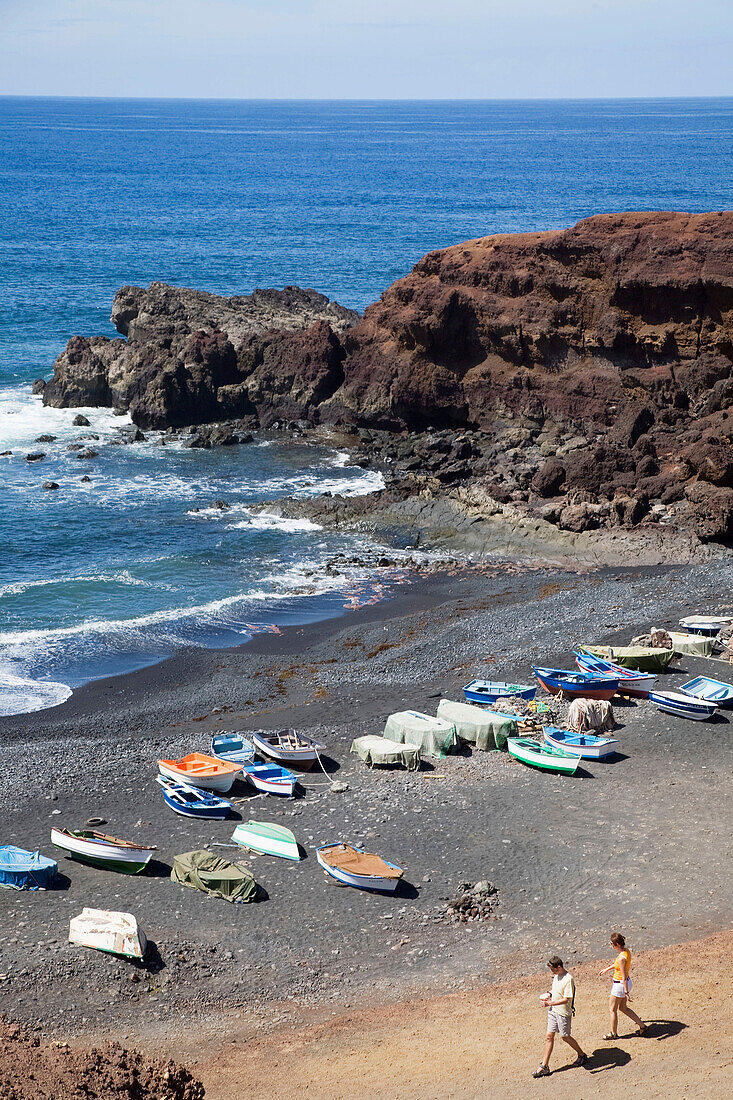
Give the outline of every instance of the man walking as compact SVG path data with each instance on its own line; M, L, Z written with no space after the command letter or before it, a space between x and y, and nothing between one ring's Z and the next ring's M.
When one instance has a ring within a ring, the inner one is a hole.
M588 1057L571 1035L571 1025L575 995L575 984L572 975L565 969L562 960L555 954L549 959L548 966L553 975L552 990L541 997L540 1002L548 1011L547 1033L543 1061L532 1076L538 1078L550 1075L549 1064L553 1049L556 1034L575 1051L578 1057L572 1064L576 1068L584 1065Z

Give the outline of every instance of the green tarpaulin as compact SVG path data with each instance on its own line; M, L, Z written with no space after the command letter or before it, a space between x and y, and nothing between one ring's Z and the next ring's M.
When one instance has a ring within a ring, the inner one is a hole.
M695 634L669 631L675 653L682 655L701 656L708 656L712 655L715 642L714 638Z
M379 736L368 735L356 739L352 742L351 751L356 753L366 763L372 766L381 765L400 764L409 770L418 770L420 765L420 750L418 746L396 742Z
M586 646L582 648L594 655L611 661L625 668L648 672L662 672L666 670L675 655L674 649L654 649L649 647L637 646L616 647L608 646Z
M423 754L439 758L446 756L457 744L456 732L452 723L417 711L402 711L390 715L385 725L384 736L390 740L419 746Z
M461 740L475 745L477 750L486 751L506 747L506 738L517 735L517 721L507 716L489 711L473 705L442 699L437 710L438 717L453 724L457 735Z
M258 886L252 874L244 868L206 850L195 850L174 857L173 869L171 873L171 880L185 886L199 890L213 897L217 897L235 903L247 903L255 900L258 892Z

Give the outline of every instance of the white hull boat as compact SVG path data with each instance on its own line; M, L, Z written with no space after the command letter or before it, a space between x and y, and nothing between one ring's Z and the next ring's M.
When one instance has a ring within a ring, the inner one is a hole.
M384 893L394 893L404 872L402 868L360 848L344 843L339 843L317 847L316 852L318 862L326 872L341 883L366 891Z
M276 733L264 732L252 733L252 742L256 751L261 755L285 766L295 766L304 770L310 769L316 761L319 753L325 750L326 746L293 730L282 730Z
M660 710L681 717L702 722L713 717L717 709L717 703L697 700L690 696L673 691L665 692L649 692L649 699Z

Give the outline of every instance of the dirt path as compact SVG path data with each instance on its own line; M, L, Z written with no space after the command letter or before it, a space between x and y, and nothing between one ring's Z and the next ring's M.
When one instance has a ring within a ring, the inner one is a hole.
M603 1043L600 1038L608 1029L607 982L597 977L598 963L587 963L574 970L578 984L578 1010L573 1033L592 1056L586 1070L563 1070L574 1056L561 1042L556 1045L550 1078L536 1081L531 1076L541 1056L545 1017L537 996L548 987L546 973L467 993L342 1013L326 1022L275 1033L259 1040L222 1046L189 1068L205 1083L207 1100L258 1098L338 1100L359 1096L361 1100L424 1100L499 1096L504 1100L544 1097L581 1098L630 1095L649 1100L655 1097L715 1100L730 1095L731 1063L733 933L720 933L697 942L639 954L634 958L635 1008L651 1024L648 1038L626 1038L632 1029L619 1025L619 1043Z

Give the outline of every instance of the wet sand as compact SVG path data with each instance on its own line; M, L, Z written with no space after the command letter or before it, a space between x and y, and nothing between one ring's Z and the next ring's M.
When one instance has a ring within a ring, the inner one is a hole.
M729 716L698 724L662 715L647 702L616 704L622 751L612 763L589 764L573 779L535 772L498 753L466 753L427 763L420 773L365 768L348 750L355 735L381 732L388 713L409 707L435 712L440 697L460 698L460 687L477 674L513 680L531 677L531 662L568 663L573 642L627 639L648 625L674 624L685 612L718 609L733 586L733 569L726 565L629 570L586 575L539 572L471 572L425 578L397 590L395 598L336 620L262 636L236 650L188 652L137 673L88 685L55 710L0 721L8 761L2 777L3 841L52 853L48 840L51 824L80 827L91 815L105 817L109 833L159 844L159 861L146 876L127 878L60 858L65 888L43 894L0 892L0 918L6 931L0 979L4 1011L56 1037L111 1035L130 1043L173 1044L189 1033L221 1035L222 1014L247 1038L305 1021L313 1011L336 1012L359 1005L388 1006L410 995L436 996L533 974L539 957L557 950L571 966L604 953L610 927L621 927L637 950L648 950L717 932L731 925L730 820L726 797L733 771ZM307 773L293 802L266 798L241 787L235 820L211 825L183 820L167 811L154 778L157 758L208 748L212 731L283 727L292 725L327 742L330 774L349 787L337 794L321 772ZM169 882L173 855L209 844L227 845L236 821L252 816L292 827L308 856L299 864L247 856L266 900L236 908ZM132 911L158 948L145 969L66 944L68 920L85 905ZM405 882L393 899L337 888L317 867L313 847L339 837L359 842L406 867ZM461 882L489 878L499 889L496 920L467 925L443 924L440 911ZM697 672L732 678L722 663L685 659L663 681L672 688Z

